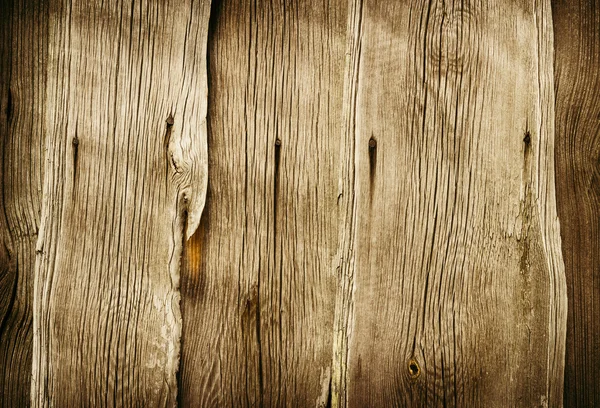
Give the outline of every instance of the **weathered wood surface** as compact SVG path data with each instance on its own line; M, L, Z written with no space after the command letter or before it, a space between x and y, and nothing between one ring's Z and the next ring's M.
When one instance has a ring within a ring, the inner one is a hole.
M176 402L180 331L179 274L182 243L197 227L204 202L206 179L206 40L210 7L207 1L121 1L53 0L49 6L48 67L46 113L47 140L40 237L38 242L34 294L34 328L32 406L78 407L83 406L174 406Z
M569 298L566 357L564 405L568 407L585 407L600 406L600 3L596 0L567 1L557 0L552 2L555 40L557 195Z
M0 247L0 407L23 407L28 405L31 376L33 327L32 322L32 309L35 251L35 245L39 228L42 197L43 156L44 140L43 133L45 105L45 65L47 49L47 7L45 1L33 2L20 0L12 2L0 2L0 152L2 160L0 175L1 184L0 234L2 241Z
M326 406L329 396L334 308L337 282L336 259L338 255L340 152L346 25L346 1L320 2L263 1L243 2L226 0L214 4L209 51L209 183L207 205L201 226L186 248L187 268L182 276L183 341L182 346L181 396L182 406Z
M114 1L50 0L48 7L28 0L1 2L0 65L0 108L2 204L5 215L0 218L0 405L26 406L33 348L32 401L33 406L306 406L560 406L563 395L567 295L554 190L554 110L556 77L558 187L570 300L565 404L590 407L598 402L596 318L597 223L596 181L598 124L599 8L594 2L572 3L546 0L436 1L387 2L368 0L320 2L279 0L233 1L209 1L118 0ZM556 38L556 75L552 71Z
M336 325L347 333L337 363L342 374L334 376L340 396L333 401L342 406L558 406L562 399L566 309L566 291L554 192L553 52L550 1L435 1L381 2L366 0L351 2L345 100L348 168L343 195L354 203L346 221L353 231L345 237L342 310L336 314Z

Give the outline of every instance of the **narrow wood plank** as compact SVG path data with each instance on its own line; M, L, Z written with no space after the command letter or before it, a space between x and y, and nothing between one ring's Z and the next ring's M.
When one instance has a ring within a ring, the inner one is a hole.
M600 134L600 1L565 1L553 0L552 5L555 39L556 125L557 195L569 298L566 355L564 404L568 407L600 406Z
M353 204L344 221L352 230L342 241L344 261L336 326L342 334L336 343L335 406L557 406L561 404L566 316L566 290L554 193L553 52L550 1L441 1L383 2L360 0L351 2L345 90L348 168L345 186Z
M50 3L46 120L47 136L43 203L34 290L34 331L32 401L34 406L176 406L180 331L179 286L180 259L184 240L196 230L203 207L207 174L206 117L206 41L210 5L208 1L115 1L57 0Z
M182 406L327 406L331 373L332 335L338 264L340 151L345 48L346 0L326 2L267 0L244 2L225 0L213 9L209 53L209 186L206 212L199 230L187 247L187 270L182 277L183 336L181 382Z
M33 288L35 249L40 220L44 147L45 77L47 41L47 2L19 0L0 4L0 127L0 149L2 160L1 180L2 214L0 225L0 235L2 236L0 269L0 407L25 407L29 405L31 374L33 332L32 328Z

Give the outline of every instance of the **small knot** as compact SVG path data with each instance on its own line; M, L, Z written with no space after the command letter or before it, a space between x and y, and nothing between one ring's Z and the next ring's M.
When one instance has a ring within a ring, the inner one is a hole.
M531 141L531 136L529 131L526 131L525 136L523 139L523 142L527 145L529 145Z
M372 136L369 140L368 144L369 148L376 148L377 144L376 138L375 140Z
M275 146L281 146L281 141L278 137L275 141Z
M411 359L408 364L408 368L409 374L412 379L415 379L419 377L420 373L420 369L419 365L417 361L413 359Z
M172 126L174 123L174 118L172 114L169 114L168 119L167 117L166 122L168 126Z
M75 136L72 140L72 145L77 146L79 143L77 136L76 138Z

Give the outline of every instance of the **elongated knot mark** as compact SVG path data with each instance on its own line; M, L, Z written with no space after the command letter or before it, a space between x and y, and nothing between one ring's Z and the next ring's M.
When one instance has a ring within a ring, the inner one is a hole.
M372 186L374 182L377 164L377 141L372 134L368 142L369 160L370 178L370 182ZM371 189L371 199L372 195L373 189Z

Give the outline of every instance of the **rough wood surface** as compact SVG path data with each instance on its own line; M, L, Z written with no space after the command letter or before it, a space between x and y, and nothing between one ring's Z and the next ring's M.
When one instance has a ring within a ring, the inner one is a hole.
M600 128L600 6L596 1L532 0L291 1L283 0L221 1L173 0L12 0L0 2L0 239L0 406L72 406L350 406L561 406L599 405L598 278L598 139ZM557 184L567 275L565 279L555 195L555 100L557 136ZM566 380L563 384L566 335Z
M343 195L351 201L345 223L353 230L344 237L343 270L336 326L342 333L337 343L333 406L558 406L562 398L566 308L566 290L554 193L553 51L550 1L431 1L385 2L351 0L345 90L345 129L349 138L344 159L349 163Z
M567 337L564 403L566 407L585 407L600 406L600 2L596 0L567 1L556 0L552 2L555 39L557 193L569 299Z
M120 1L54 0L49 7L48 65L46 119L47 139L40 236L37 244L36 277L34 287L34 330L32 400L34 406L76 407L81 406L174 406L176 402L180 328L179 287L180 259L184 240L196 230L203 207L206 181L206 38L210 5L205 1Z
M0 407L28 407L31 378L33 286L36 241L39 227L42 196L42 170L44 141L43 133L45 104L45 67L47 43L47 7L45 1L35 2L21 0L0 3L0 150L2 159L1 186L0 248Z
M262 1L242 2L226 0L214 5L209 50L209 184L206 212L200 228L187 247L188 266L182 277L183 330L181 388L182 406L326 406L329 397L339 226L339 198L341 118L345 49L346 0L323 2L299 1Z

